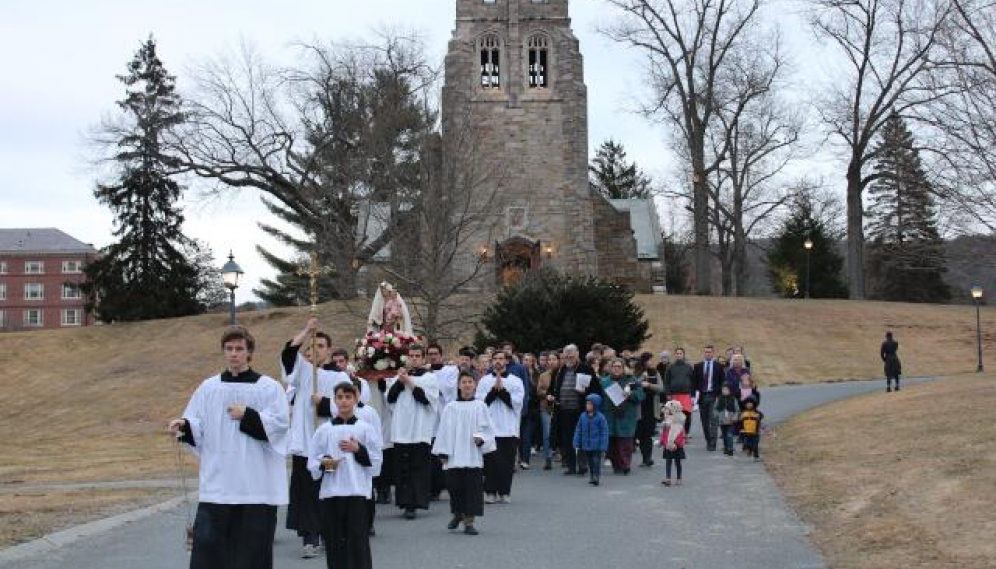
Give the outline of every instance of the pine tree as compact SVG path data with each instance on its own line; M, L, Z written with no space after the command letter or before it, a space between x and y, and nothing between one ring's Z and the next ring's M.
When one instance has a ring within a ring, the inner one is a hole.
M811 298L847 298L848 290L842 279L843 258L837 251L837 244L843 237L843 232L834 227L829 216L822 214L809 196L803 194L793 202L789 215L776 235L772 248L767 254L769 278L773 289L783 297L803 297L806 291L807 255L804 244L808 237L814 245L809 252L809 292Z
M591 185L598 192L608 199L645 199L651 197L651 181L635 164L626 162L626 153L622 145L610 139L602 144L598 149L592 163L589 167Z
M180 316L203 312L204 307L198 299L203 283L194 264L187 258L185 251L197 248L182 233L183 214L177 204L182 194L182 187L169 176L171 161L161 153L161 143L164 132L182 123L181 101L175 90L175 79L166 70L157 55L155 40L150 37L141 47L127 66L127 74L117 77L126 87L126 97L117 103L123 113L123 123L105 126L104 132L115 136L107 145L113 149L113 161L117 166L116 181L97 185L94 196L113 211L115 218L113 235L119 240L104 249L100 258L86 267L87 283L83 288L99 319L107 322L119 320L127 321Z
M944 245L939 235L931 185L923 168L914 139L901 117L894 112L883 126L881 139L875 151L877 180L870 186L866 231L869 241L868 268L870 297L883 300L913 302L947 302L950 298L950 289L942 278L946 271Z

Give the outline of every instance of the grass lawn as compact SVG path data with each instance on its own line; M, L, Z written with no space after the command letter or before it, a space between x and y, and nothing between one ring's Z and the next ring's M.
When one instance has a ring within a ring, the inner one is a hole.
M173 442L163 433L167 421L180 413L198 383L221 370L219 338L228 318L224 313L185 318L74 329L0 334L0 392L4 405L0 430L14 435L0 438L0 487L12 488L18 485L173 477ZM974 370L974 312L973 308L891 303L640 296L654 335L645 347L655 353L682 344L696 360L704 343L713 342L720 351L735 344L744 344L761 386L876 377L882 373L877 349L886 329L895 330L906 375L943 375ZM253 368L279 378L278 355L284 343L300 329L309 314L305 307L239 314L239 322L248 326L258 339ZM369 302L361 299L351 304L331 303L321 306L319 315L336 344L350 346L364 331ZM984 310L984 328L996 331L996 312ZM18 540L30 538L53 526L41 524L38 531L19 534ZM987 352L996 344L991 333L984 338Z
M815 528L812 537L832 568L993 568L996 557L996 459L993 443L996 438L996 423L992 419L996 403L996 373L951 378L904 389L898 393L877 393L833 404L803 414L776 428L767 448L765 464L803 519Z

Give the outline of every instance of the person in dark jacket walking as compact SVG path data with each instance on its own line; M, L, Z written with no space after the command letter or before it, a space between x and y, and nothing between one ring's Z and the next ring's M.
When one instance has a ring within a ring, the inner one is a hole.
M884 363L884 371L887 381L887 392L892 392L892 381L895 380L895 391L899 391L900 387L901 363L897 353L899 348L899 343L893 339L893 335L891 331L886 333L886 339L882 344L880 350L880 355Z
M679 347L674 350L674 361L667 367L664 378L664 393L668 400L675 400L679 402L685 415L684 431L687 438L691 427L693 405L692 401L696 388L693 376L693 369L685 360L685 350Z
M560 440L559 446L563 457L563 463L566 469L565 474L585 474L586 466L583 461L579 466L579 458L574 450L572 426L576 424L583 410L585 396L597 392L600 386L593 369L579 360L579 351L576 345L570 344L563 349L563 361L555 379L553 379L547 397L548 404L556 406Z

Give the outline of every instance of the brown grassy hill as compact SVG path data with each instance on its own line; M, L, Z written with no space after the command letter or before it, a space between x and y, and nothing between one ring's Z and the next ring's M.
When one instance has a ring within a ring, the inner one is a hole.
M171 471L170 441L161 434L166 420L178 413L200 380L216 372L220 364L218 337L228 319L223 314L78 329L0 335L0 386L5 412L0 418L0 429L16 435L0 438L0 483L92 480L163 475ZM875 377L881 373L876 349L885 328L897 332L906 375L952 374L974 370L974 315L969 308L842 301L795 301L649 296L640 298L652 323L648 350L683 345L697 358L701 345L712 340L721 351L727 345L744 344L763 384ZM272 375L278 374L277 355L284 341L299 329L307 314L307 309L280 309L240 315L240 322L250 327L259 341L254 368ZM365 301L352 308L336 303L322 306L319 314L335 341L348 345L361 332ZM52 459L69 451L72 470ZM984 328L996 324L987 310ZM993 335L986 334L987 348L993 344Z

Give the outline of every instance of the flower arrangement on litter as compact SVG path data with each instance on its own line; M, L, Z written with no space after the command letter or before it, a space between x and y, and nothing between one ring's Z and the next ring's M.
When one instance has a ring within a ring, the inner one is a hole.
M356 347L355 358L362 370L371 370L382 371L398 369L407 363L408 347L422 340L420 336L411 336L395 331L372 331L367 333L365 337L356 340Z

